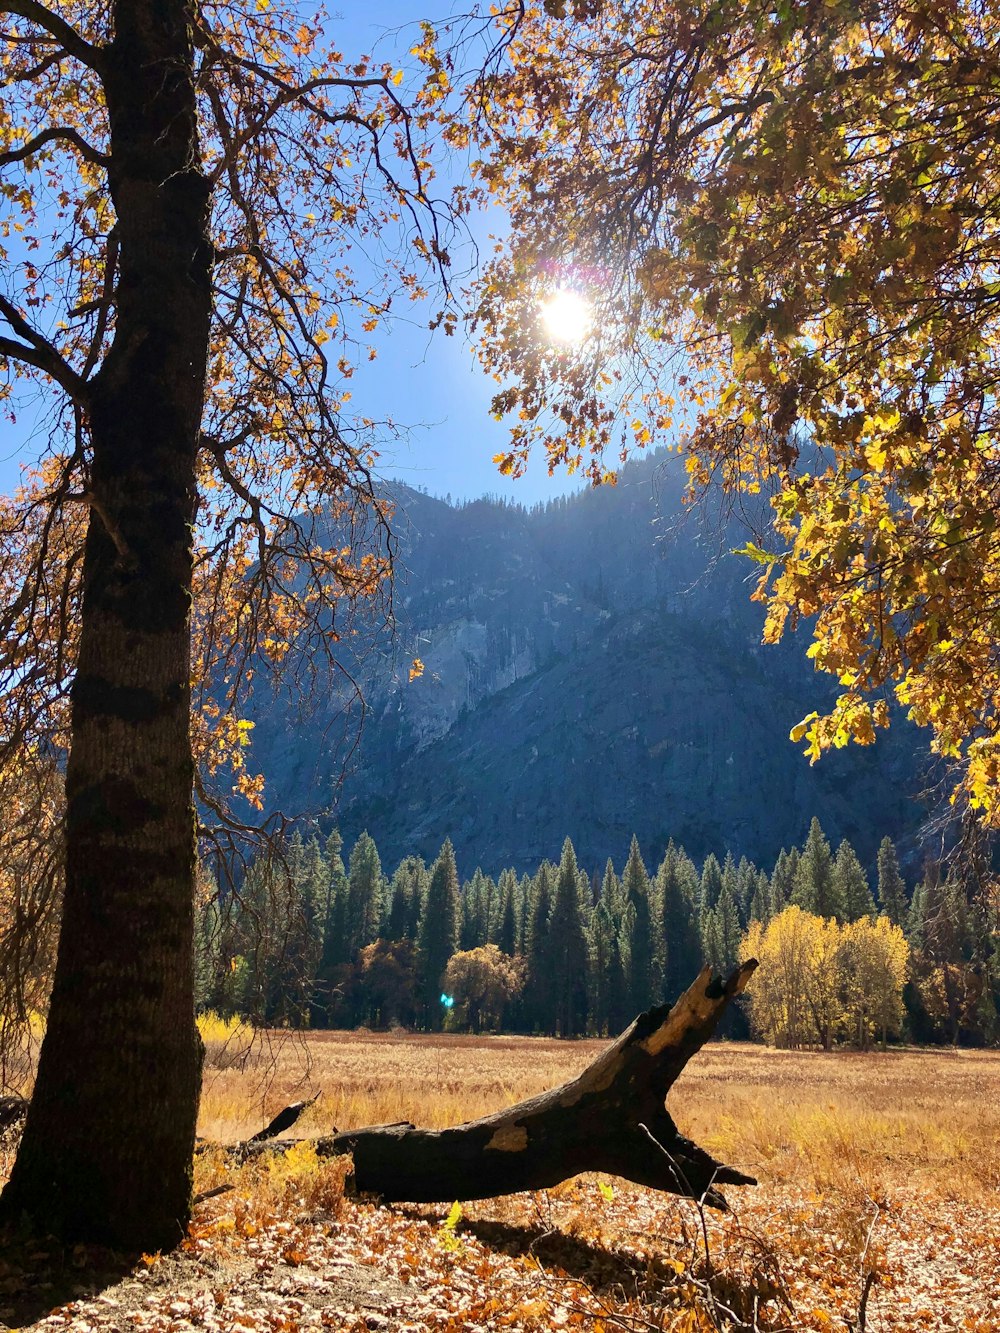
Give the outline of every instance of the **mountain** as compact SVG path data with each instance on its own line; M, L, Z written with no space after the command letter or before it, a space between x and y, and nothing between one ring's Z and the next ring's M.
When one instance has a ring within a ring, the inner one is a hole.
M398 546L394 633L362 633L347 665L365 695L368 710L359 745L344 712L346 692L333 681L308 701L261 695L255 704L254 754L268 778L269 800L287 813L330 811L349 844L363 827L373 835L388 869L409 852L432 858L450 836L464 874L474 867L533 869L571 835L582 863L592 869L623 858L633 831L649 863L657 863L670 836L696 858L728 850L769 865L781 847L801 844L814 813L833 843L847 836L868 863L885 833L912 849L924 811L913 798L925 786L926 750L919 734L901 720L875 747L834 752L812 768L788 738L789 728L833 693L804 658L805 634L773 648L761 645L762 608L750 601L747 562L729 552L746 540L745 528L715 500L685 507L678 461L654 455L624 468L619 483L531 509L486 499L456 507L401 485L392 486ZM424 676L409 682L408 666L414 656L425 663Z

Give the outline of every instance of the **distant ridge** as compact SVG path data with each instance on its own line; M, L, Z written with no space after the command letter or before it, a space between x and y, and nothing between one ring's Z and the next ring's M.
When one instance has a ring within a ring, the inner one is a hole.
M747 562L729 554L746 536L713 502L687 509L677 460L654 454L623 469L618 487L602 487L531 508L487 498L456 506L393 483L398 543L395 637L376 635L366 657L349 665L362 684L369 710L359 748L348 758L351 729L341 719L342 694L333 683L305 708L260 695L255 704L254 755L268 777L268 801L292 814L337 807L320 822L338 823L349 845L363 827L373 835L388 869L409 852L433 858L446 835L452 838L463 875L474 867L534 869L542 857L556 857L567 833L588 870L623 860L633 831L649 863L656 864L670 836L696 858L728 850L769 865L781 847L802 843L814 813L835 845L846 836L868 863L886 833L913 855L923 808L913 799L925 784L926 753L918 733L901 721L871 749L834 752L812 768L787 738L790 727L832 692L804 659L805 635L774 648L760 645L762 609L749 601ZM423 677L409 683L407 667L414 656L426 664ZM335 781L348 762L342 789Z

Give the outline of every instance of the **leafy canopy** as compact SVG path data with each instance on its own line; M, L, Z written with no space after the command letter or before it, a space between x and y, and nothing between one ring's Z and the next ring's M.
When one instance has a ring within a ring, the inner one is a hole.
M61 764L71 741L70 690L78 662L87 525L104 527L126 569L131 558L109 498L108 466L96 467L92 412L104 386L129 373L140 332L158 313L134 274L168 262L152 243L140 262L134 237L142 232L142 198L128 184L158 169L125 107L135 31L186 20L193 43L180 58L197 107L190 143L192 187L209 193L212 314L191 518L195 549L191 635L192 728L202 829L227 857L248 830L240 812L261 804L263 777L253 770L246 702L260 673L272 672L297 690L325 670L346 709L356 691L346 650L355 612L384 608L392 555L391 510L371 477L381 424L353 410L350 384L358 366L373 357L380 328L433 283L446 289L454 214L435 200L429 142L448 77L419 29L409 72L331 47L327 13L291 3L187 3L168 6L11 0L3 6L0 89L0 408L36 456L15 493L0 502L0 789L26 820L7 820L0 832L0 972L21 978L42 970L23 942L51 919L62 888ZM22 1015L35 994L6 988L4 995ZM191 380L200 386L203 366L191 364Z
M496 16L497 54L473 90L469 111L481 154L477 188L509 209L512 229L483 275L476 308L484 359L502 383L493 407L514 419L510 449L497 461L517 474L533 447L600 482L630 450L682 435L691 479L771 494L775 529L746 551L764 566L755 596L767 603L766 639L805 619L812 624L811 658L840 682L840 697L827 715L811 714L792 732L814 760L828 746L870 742L888 722L892 695L931 733L934 751L961 762L963 796L995 823L1000 819L1000 667L996 650L1000 555L997 537L1000 169L994 143L999 104L1000 9L991 1L703 3L686 0L550 0L506 7ZM572 289L592 303L591 332L576 345L540 337L538 302L554 286Z

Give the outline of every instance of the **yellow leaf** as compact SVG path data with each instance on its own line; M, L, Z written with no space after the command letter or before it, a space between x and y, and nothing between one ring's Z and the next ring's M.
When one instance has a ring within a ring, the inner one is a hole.
M789 733L789 737L792 742L798 742L804 739L810 729L811 723L817 719L818 713L813 712L793 727Z

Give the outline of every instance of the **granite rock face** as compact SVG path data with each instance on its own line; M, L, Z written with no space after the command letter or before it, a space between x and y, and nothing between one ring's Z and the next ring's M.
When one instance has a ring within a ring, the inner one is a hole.
M901 721L872 749L850 747L811 767L787 738L790 727L831 696L830 684L804 659L805 635L777 647L761 646L762 609L748 600L755 572L731 552L747 532L715 502L692 508L681 503L682 479L656 456L626 468L618 484L532 510L486 500L456 507L402 486L393 487L398 545L394 630L359 634L348 667L366 698L366 717L356 745L357 710L345 717L346 690L333 679L306 697L257 695L253 752L268 778L271 806L339 825L349 845L363 827L374 836L388 870L411 851L430 859L450 835L464 875L475 867L532 869L571 835L582 864L591 870L624 858L632 832L654 866L671 836L696 858L729 850L769 866L781 847L802 843L814 813L834 843L847 836L867 863L886 833L912 852L925 809L914 799L929 781L922 736ZM410 683L407 669L414 656L425 662L424 676Z

